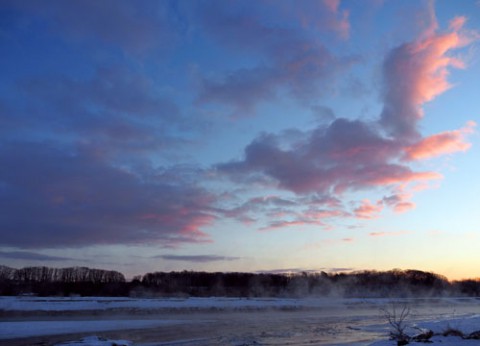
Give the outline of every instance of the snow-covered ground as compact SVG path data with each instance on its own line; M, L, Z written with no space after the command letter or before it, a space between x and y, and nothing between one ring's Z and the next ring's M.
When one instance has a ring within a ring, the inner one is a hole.
M422 329L432 330L436 335L431 338L432 344L469 346L480 345L480 340L465 340L457 336L441 336L447 329L459 330L465 335L480 330L480 300L472 298L384 299L305 298L301 299L248 298L194 298L146 299L99 297L0 297L0 345L6 345L13 341L22 346L22 339L34 337L48 337L76 333L84 336L70 341L67 335L56 346L109 346L113 345L138 346L181 345L331 345L352 345L393 346L397 343L388 339L390 328L381 310L393 306L407 304L412 308L412 314L404 321L409 327L406 334L415 335Z

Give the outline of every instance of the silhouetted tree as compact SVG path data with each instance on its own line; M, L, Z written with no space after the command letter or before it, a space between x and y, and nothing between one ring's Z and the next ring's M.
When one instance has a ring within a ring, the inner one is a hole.
M135 276L130 282L126 282L124 275L116 271L96 269L84 267L55 268L43 267L26 267L19 270L0 265L0 295L10 295L32 293L43 295L69 295L74 294L87 295L128 296L233 296L245 297L284 296L296 297L307 296L323 296L336 295L348 297L395 297L449 295L459 294L473 296L480 296L480 280L464 280L451 283L443 276L433 273L416 270L362 271L347 273L312 273L282 274L264 273L218 272L214 273L187 271L165 273L161 272L147 273L142 276Z

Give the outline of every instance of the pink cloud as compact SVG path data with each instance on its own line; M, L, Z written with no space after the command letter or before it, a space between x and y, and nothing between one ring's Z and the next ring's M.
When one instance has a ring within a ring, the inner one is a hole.
M340 0L322 0L323 4L332 12L334 12L334 13L338 11L338 8L340 4Z
M393 50L386 59L384 67L385 88L384 92L385 103L381 118L381 122L390 133L397 138L403 137L414 138L419 136L416 127L423 114L421 106L445 91L451 86L447 79L450 67L463 68L464 64L461 60L447 55L451 50L467 45L475 38L470 34L461 31L466 19L458 16L451 23L449 32L442 34L438 34L430 28L426 31L420 40L404 44Z
M408 231L396 231L392 232L373 232L369 233L369 236L374 237L394 236L398 236L407 234L411 233Z
M436 172L416 172L406 171L402 172L400 171L398 172L393 172L389 175L380 176L380 175L376 176L371 182L376 185L391 185L400 183L404 183L416 181L431 180L441 179L442 175Z
M362 201L360 206L355 209L354 212L356 217L362 219L372 219L378 217L383 208L383 207L382 203L379 203L373 204L368 200L367 199Z
M407 160L414 160L427 159L443 155L468 150L472 144L466 142L465 137L468 134L472 133L476 123L471 120L464 128L457 130L447 131L427 137L412 145L405 148L405 152Z
M410 210L415 208L415 203L408 201L404 201L396 204L394 208L394 211L398 213L402 213Z
M451 30L455 31L459 31L463 27L466 22L466 17L462 16L458 16L456 17L450 21L449 26Z
M415 204L409 200L412 196L412 194L411 193L407 193L403 192L400 188L400 192L393 195L389 196L383 198L382 203L383 203L388 206L393 208L394 211L398 213L402 213L414 208L415 208Z

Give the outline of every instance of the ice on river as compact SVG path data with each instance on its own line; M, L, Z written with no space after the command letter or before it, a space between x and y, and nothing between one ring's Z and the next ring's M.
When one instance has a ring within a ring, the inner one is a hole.
M62 298L54 297L0 297L0 345L27 345L34 342L43 342L54 335L58 346L94 345L99 346L122 345L118 340L129 346L188 345L226 345L371 345L378 346L397 345L388 339L390 328L382 311L389 308L393 304L410 306L412 312L406 321L413 334L422 328L430 329L440 334L448 328L458 329L466 334L480 329L480 300L471 298L389 299L345 299L305 298L301 299L265 298L204 298L138 299L131 298L81 297ZM480 345L480 340L464 340L458 337L435 336L431 339L435 344L450 345Z

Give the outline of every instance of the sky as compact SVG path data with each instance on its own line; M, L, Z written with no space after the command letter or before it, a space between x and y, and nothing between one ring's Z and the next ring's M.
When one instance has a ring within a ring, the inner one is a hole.
M266 272L389 270L394 268L432 271L454 279L479 277L480 216L477 209L480 192L480 143L477 126L480 116L480 2L475 0L402 1L308 0L176 1L78 0L0 1L0 263L14 268L43 265L54 267L81 266L119 270L129 277L149 272L182 270Z

